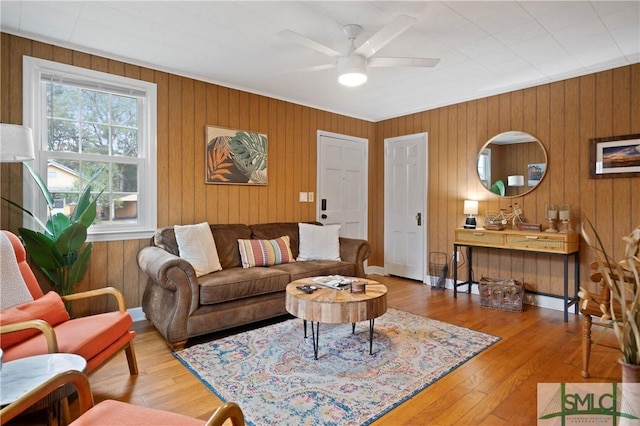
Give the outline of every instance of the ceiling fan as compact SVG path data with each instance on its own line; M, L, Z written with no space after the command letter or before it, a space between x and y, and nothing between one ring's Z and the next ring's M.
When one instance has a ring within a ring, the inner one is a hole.
M339 72L338 82L346 86L357 86L362 84L367 80L366 67L435 67L441 59L426 58L382 57L374 56L377 52L410 27L417 20L405 15L399 15L366 41L356 48L355 41L362 31L362 26L355 24L348 24L343 27L343 31L347 36L350 42L350 46L345 54L301 35L290 30L283 30L278 34L301 45L337 59L336 63L315 66L296 71L317 71L337 67Z

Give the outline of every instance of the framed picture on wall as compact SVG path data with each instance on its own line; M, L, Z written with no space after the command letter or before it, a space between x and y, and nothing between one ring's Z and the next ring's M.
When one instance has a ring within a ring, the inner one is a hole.
M640 134L625 135L590 139L590 178L635 177L640 176Z
M255 132L224 128L207 125L205 128L206 142L205 157L205 184L232 184L255 185L266 185L268 180L268 164L267 135Z
M546 163L534 163L532 164L528 164L527 169L527 183L529 187L533 187L539 184L546 170Z

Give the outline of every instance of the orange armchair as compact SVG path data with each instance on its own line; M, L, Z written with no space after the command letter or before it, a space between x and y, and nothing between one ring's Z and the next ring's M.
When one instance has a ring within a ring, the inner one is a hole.
M95 406L88 379L85 374L75 371L69 371L57 375L29 392L13 403L0 410L1 423L5 424L26 410L32 405L63 385L73 385L77 390L80 415L70 426L113 425L127 426L152 425L169 426L173 425L186 426L222 426L228 420L235 426L241 426L245 425L242 411L238 405L232 402L228 402L216 409L210 418L206 421L166 411L132 405L127 403L111 400L102 401Z
M22 281L10 275L11 270L20 275L32 299L0 311L0 345L4 352L4 362L39 354L59 352L72 353L82 356L88 362L86 371L89 375L121 351L125 350L131 375L136 375L138 371L133 344L135 333L131 328L133 319L126 310L123 296L117 289L109 287L61 297L53 291L44 294L26 260L26 252L21 242L16 235L8 231L1 230L11 244L3 242L1 254L3 258L3 267L0 284L0 297L6 300L15 296L16 292L24 291ZM119 308L115 311L71 319L63 303L105 295L114 296Z

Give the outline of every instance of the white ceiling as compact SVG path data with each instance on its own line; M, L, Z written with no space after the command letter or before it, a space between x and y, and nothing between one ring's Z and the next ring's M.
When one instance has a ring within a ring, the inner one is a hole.
M380 120L634 63L640 62L640 1L351 1L64 1L2 1L0 12L2 31L218 84L372 121ZM442 58L436 68L372 68L368 70L369 80L362 87L348 88L338 85L336 69L311 72L290 72L295 69L330 63L335 59L296 44L277 34L286 28L342 52L349 46L341 27L352 22L365 28L356 43L363 42L400 13L416 18L418 22L379 51L380 56Z

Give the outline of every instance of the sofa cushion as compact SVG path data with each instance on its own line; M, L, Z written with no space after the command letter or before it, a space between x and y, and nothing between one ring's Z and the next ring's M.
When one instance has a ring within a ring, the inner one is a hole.
M349 262L337 261L318 260L314 261L303 261L287 264L275 265L268 268L271 270L279 270L289 274L291 281L310 277L332 275L340 275L348 277L355 276L356 272L355 265Z
M333 260L340 261L340 248L339 237L340 225L331 225L321 226L304 223L298 223L300 244L297 260L301 261L316 260Z
M35 300L7 309L1 311L0 318L0 325L6 325L36 319L40 319L46 321L50 326L55 326L70 319L69 315L61 298L56 292L50 291L43 296ZM41 332L34 328L30 328L23 331L3 334L1 338L1 346L3 350L13 345L26 340L35 335Z
M247 225L239 224L215 224L210 226L215 240L219 258L223 269L227 269L242 266L241 259L237 241L240 239L251 239L251 230Z
M210 228L208 223L205 222L194 225L175 226L174 230L180 256L189 262L193 267L198 277L222 269L218 256L215 242Z
M239 224L212 224L210 228L215 241L218 255L221 265L223 269L232 268L238 266L242 266L237 244L237 239L247 239L251 238L251 230L247 225ZM179 250L175 235L174 226L157 229L153 238L153 245L162 249L179 257Z
M59 324L54 327L58 345L59 352L78 354L88 361L129 331L132 325L131 315L127 312L116 311L73 319ZM16 359L48 352L44 335L39 334L19 344L12 346L5 353L6 360Z
M292 255L289 245L289 236L283 236L278 238L269 240L250 239L248 240L244 239L238 240L239 249L243 268L247 268L259 266L269 266L278 264L294 262L295 260Z
M200 290L200 305L206 305L225 302L232 300L276 292L284 291L290 280L289 274L281 270L273 269L273 267L263 268L258 267L254 268L244 269L240 267L227 269L203 276L199 278Z

